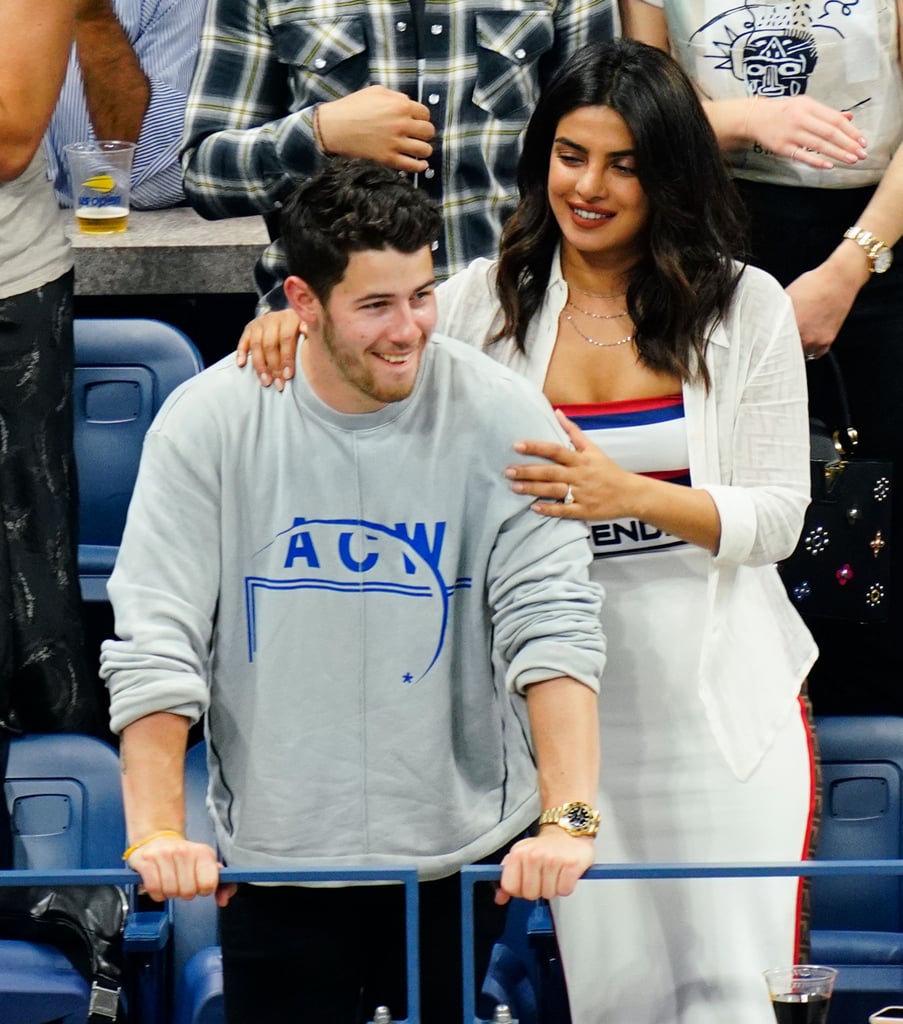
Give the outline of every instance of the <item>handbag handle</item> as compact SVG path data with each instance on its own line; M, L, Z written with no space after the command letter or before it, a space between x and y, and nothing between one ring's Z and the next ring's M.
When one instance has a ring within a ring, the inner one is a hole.
M833 351L829 350L823 358L829 367L834 381L840 416L840 425L833 431L832 438L835 449L842 458L853 454L859 442L858 432L852 423L846 388L840 365Z

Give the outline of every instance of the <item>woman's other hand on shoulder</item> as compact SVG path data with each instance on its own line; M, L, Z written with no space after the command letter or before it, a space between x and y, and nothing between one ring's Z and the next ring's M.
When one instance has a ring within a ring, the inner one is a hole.
M249 358L263 388L275 383L277 390L282 391L286 382L294 376L295 359L299 337L305 333L306 327L291 308L261 315L247 324L239 340L236 352L236 361L239 366L245 366Z

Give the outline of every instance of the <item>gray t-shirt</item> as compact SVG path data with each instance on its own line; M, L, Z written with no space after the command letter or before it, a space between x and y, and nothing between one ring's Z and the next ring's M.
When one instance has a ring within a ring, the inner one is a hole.
M50 183L46 177L43 151L39 148L26 170L13 181L0 183L0 299L24 293L57 279L71 268L72 262L69 244L62 227L62 217Z

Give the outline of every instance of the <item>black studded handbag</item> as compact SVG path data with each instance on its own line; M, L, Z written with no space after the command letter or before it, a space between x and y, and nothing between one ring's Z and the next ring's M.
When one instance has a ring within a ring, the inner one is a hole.
M834 428L814 419L810 421L811 469L811 501L797 548L779 567L790 599L804 618L821 618L873 623L887 620L890 600L891 503L893 498L893 469L891 462L857 457L858 434L852 423L841 369L832 352L825 355L837 386L839 427Z

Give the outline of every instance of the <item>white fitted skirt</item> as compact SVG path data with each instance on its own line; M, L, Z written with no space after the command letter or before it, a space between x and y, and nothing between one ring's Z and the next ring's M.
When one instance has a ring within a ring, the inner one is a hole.
M790 705L778 736L754 774L742 783L730 771L714 741L697 689L707 553L685 546L597 560L594 573L607 590L603 612L609 658L602 682L600 706L601 770L598 804L602 818L595 854L598 863L790 861L801 859L808 849L815 795L815 778L810 738L802 703ZM572 896L556 901L553 909L571 1004L573 1024L774 1024L762 970L796 961L801 881L792 878L583 881Z

